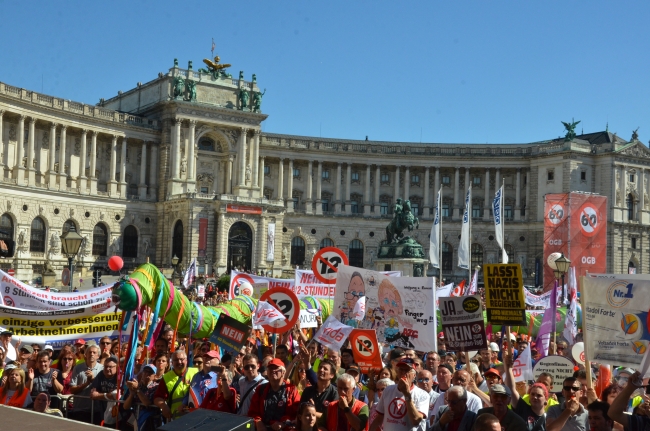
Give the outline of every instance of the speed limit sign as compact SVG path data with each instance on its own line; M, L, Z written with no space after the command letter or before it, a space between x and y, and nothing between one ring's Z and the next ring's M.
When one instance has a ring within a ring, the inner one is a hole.
M600 224L600 215L596 208L591 204L587 203L581 207L579 214L580 226L585 236L593 236L598 232Z
M338 268L341 264L348 265L348 257L343 251L335 247L325 247L315 254L312 263L312 269L315 277L325 284L335 284L338 271Z
M276 288L268 290L260 297L260 301L265 301L272 305L276 308L285 316L286 320L273 322L282 326L266 325L262 325L267 332L274 333L284 333L290 331L299 319L300 311L299 300L293 291L287 288L281 287L276 287Z
M556 225L563 221L564 217L564 209L562 205L558 204L553 204L549 210L547 216L548 220L551 224Z

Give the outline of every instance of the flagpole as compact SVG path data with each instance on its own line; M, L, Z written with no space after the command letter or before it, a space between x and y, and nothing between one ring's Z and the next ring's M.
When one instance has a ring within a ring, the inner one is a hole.
M442 216L441 212L442 190L442 185L439 190L438 199L438 203L439 233L438 243L439 263L439 275L441 286L443 281L442 274Z
M472 283L471 282L471 273L472 269L471 265L472 249L472 238L471 234L472 220L472 204L471 187L470 183L470 193L469 200L466 204L470 207L466 209L468 215L469 235L468 242L469 240L469 251L470 257L469 255L468 270L468 282ZM467 354L466 357L467 359Z
M503 208L504 198L505 182L505 178L503 178L502 186L501 201L500 207L501 215L502 241L502 260L505 260L503 259L504 253L507 257L507 254L505 254L505 221Z

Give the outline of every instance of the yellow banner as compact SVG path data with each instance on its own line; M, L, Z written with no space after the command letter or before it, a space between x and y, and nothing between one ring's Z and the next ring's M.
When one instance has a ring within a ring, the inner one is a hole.
M484 280L487 317L488 322L495 324L508 325L526 325L526 320L525 311L526 307L524 295L523 278L520 264L486 264L484 267Z

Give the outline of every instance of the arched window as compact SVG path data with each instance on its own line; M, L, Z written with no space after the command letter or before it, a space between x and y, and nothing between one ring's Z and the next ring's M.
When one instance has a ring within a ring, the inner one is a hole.
M626 201L627 211L628 220L634 220L634 213L635 215L634 207L635 203L634 202L634 198L632 194L628 194L627 197Z
M30 252L44 253L45 251L46 228L43 219L40 217L36 217L32 222L31 226L30 239Z
M350 242L349 249L349 265L354 267L363 268L364 246L362 242L357 239L355 239Z
M95 256L107 256L108 236L106 227L103 224L99 223L95 225L93 231L93 235L92 254Z
M514 248L509 244L505 244L504 248L508 257L508 263L514 263L514 257L515 259L514 252ZM501 249L499 249L497 255L498 253L498 263L503 263L502 260L502 254Z
M13 221L11 217L7 214L3 214L0 218L0 256L5 257L12 257L14 252L14 230Z
M483 254L484 256L483 248L480 244L474 243L471 246L471 267L472 271L477 265L483 265Z
M130 258L136 258L138 254L138 234L137 229L132 225L130 225L125 228L123 235L123 239L122 256Z
M628 266L628 274L636 274L636 269L635 265L633 261L629 261Z
M75 222L74 221L69 219L63 224L62 231L62 235L72 230L76 232L78 232L78 230Z
M448 242L442 242L442 270L447 271L452 270L453 264L453 247Z
M322 249L326 247L335 247L335 245L334 241L330 238L323 238L320 243L320 249Z
M298 265L299 266L303 265L305 260L305 244L304 240L300 237L294 237L291 242L291 260L290 262L292 266Z
M171 259L174 256L178 257L179 261L181 261L183 256L182 257L183 251L183 224L179 219L174 226L172 242L172 253L170 257Z
M215 151L215 144L213 140L209 138L205 137L204 137L199 140L198 145L198 149L200 150L211 151Z

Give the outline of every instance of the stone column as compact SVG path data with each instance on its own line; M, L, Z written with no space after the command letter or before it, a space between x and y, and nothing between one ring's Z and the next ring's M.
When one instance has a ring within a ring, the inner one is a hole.
M57 124L53 122L50 126L49 147L49 161L47 181L48 181L48 188L53 190L57 188L57 178L55 169L56 157L56 132Z
M318 161L317 175L316 198L316 215L322 215L322 161Z
M525 220L530 220L531 218L530 211L531 207L530 200L530 184L531 180L530 175L530 171L529 169L526 173L526 181L525 200L526 198L525 205Z
M381 165L376 165L375 179L374 200L374 205L373 207L375 216L380 216L380 197L381 175Z
M434 186L435 187L434 194L434 202L435 200L433 207L436 207L438 204L437 199L438 193L440 190L440 167L436 167L435 169Z
M456 166L455 170L454 187L454 196L453 219L457 221L460 217L460 208L462 204L459 197L460 185L459 187L460 173L460 168Z
M364 214L369 216L371 212L371 196L370 191L371 169L371 165L367 163L366 170L365 190L364 193Z
M337 168L335 188L335 213L340 215L341 211L341 184L342 180L341 163L337 163Z
M178 181L180 180L180 155L181 135L181 131L182 119L174 119L174 129L172 143L172 179Z
M521 168L517 168L516 181L516 196L515 209L514 220L516 221L520 221L521 219Z
M195 140L196 120L189 120L189 145L187 159L188 164L187 171L187 180L188 184L187 191L189 192L196 191L196 187L195 185L196 181L195 150Z
M252 169L252 174L254 182L253 185L255 187L260 187L263 193L263 181L264 177L263 174L264 169L262 164L261 176L258 172L260 159L259 155L260 137L261 130L254 130L254 158L253 156L254 163ZM262 161L263 164L263 158Z
M409 200L410 198L410 183L411 179L410 174L410 167L406 165L405 169L404 180L404 200Z
M150 168L149 177L149 195L150 199L156 200L157 196L157 187L158 175L157 177L158 169L158 147L157 143L153 142L151 144Z
M495 183L495 193L496 195L496 191L502 186L500 174L500 168L496 168Z
M120 197L124 200L127 196L127 186L126 179L125 174L126 176L126 170L127 142L128 138L126 136L122 138L121 154L120 163L120 182L119 186L120 190Z
M147 196L146 171L147 162L146 164L147 154L147 142L143 140L141 152L142 150L141 158L140 175L138 188L139 196L139 200L145 200Z
M395 168L395 172L394 191L393 202L390 204L394 204L396 200L401 196L399 196L400 188L400 167L398 164Z
M232 180L233 162L234 156L230 155L228 159L227 169L226 174L226 189L225 193L227 194L231 194L232 192Z
M313 214L312 188L313 190L313 161L310 160L308 163L307 184L306 197L305 203L306 213L309 214Z
M490 168L487 168L485 174L484 197L484 202L483 217L484 221L490 221L490 209L492 204L492 200L490 196Z
M293 159L289 159L288 173L287 186L287 191L286 204L287 212L293 212L295 209L293 203L293 181L294 175L293 170L294 168L293 163Z
M108 185L109 195L112 197L116 197L117 193L116 169L117 159L117 139L118 137L114 135L112 138L111 148L111 152L110 171Z
M430 175L430 167L427 166L425 169L424 188L424 206L422 214L423 218L430 218L430 193L429 189Z
M637 210L638 217L637 215L638 222L642 224L644 222L643 218L644 204L644 192L645 194L644 185L644 181L645 173L642 167L639 171L637 183L637 192L639 196L639 202Z
M261 195L263 195L264 187L264 179L265 175L264 172L265 160L265 156L260 156L259 159L258 172L253 177L257 180L256 181L255 185L260 188ZM256 134L257 138L257 145L259 145L259 134L260 133Z
M92 131L91 138L91 144L90 163L89 167L90 189L90 194L95 195L97 194L97 185L96 170L97 148L97 139L98 131Z
M250 168L251 172L250 183L246 185L253 188L254 182L254 178L253 171L255 156L255 140L254 135L248 139L248 163L246 167Z
M240 131L238 159L239 158L238 169L238 173L239 179L238 184L241 188L245 186L245 179L246 157L246 147L247 129L241 127Z
M18 137L16 156L16 162L13 169L14 171L13 173L18 185L24 185L25 168L23 166L23 158L25 157L24 150L24 128L25 116L20 114L19 118L17 139Z
M79 171L78 186L81 194L87 194L86 190L87 188L87 177L85 173L86 168L87 152L87 130L83 128L81 136L80 161L79 164Z
M28 154L26 166L28 177L28 186L35 186L35 181L36 171L34 167L35 153L35 126L36 118L32 117L29 122L28 150Z
M226 267L227 252L226 248L228 244L225 244L228 234L227 232L224 232L225 226L225 215L222 211L218 215L218 232L216 256L218 256L217 262L219 267L224 268ZM231 155L230 163L232 163L232 157Z
M284 159L280 157L278 168L278 180L277 189L276 196L277 194L277 199L284 201L284 183L283 185L284 179Z
M61 129L60 141L59 160L59 189L63 191L67 191L67 174L65 170L66 158L66 144L67 126L63 125Z
M4 158L7 153L4 141L3 134L3 117L5 110L0 109L0 182L5 176L5 169Z
M350 202L351 198L351 167L352 167L351 163L348 163L346 167L346 178L345 201L345 213L347 214L351 214L351 206Z

